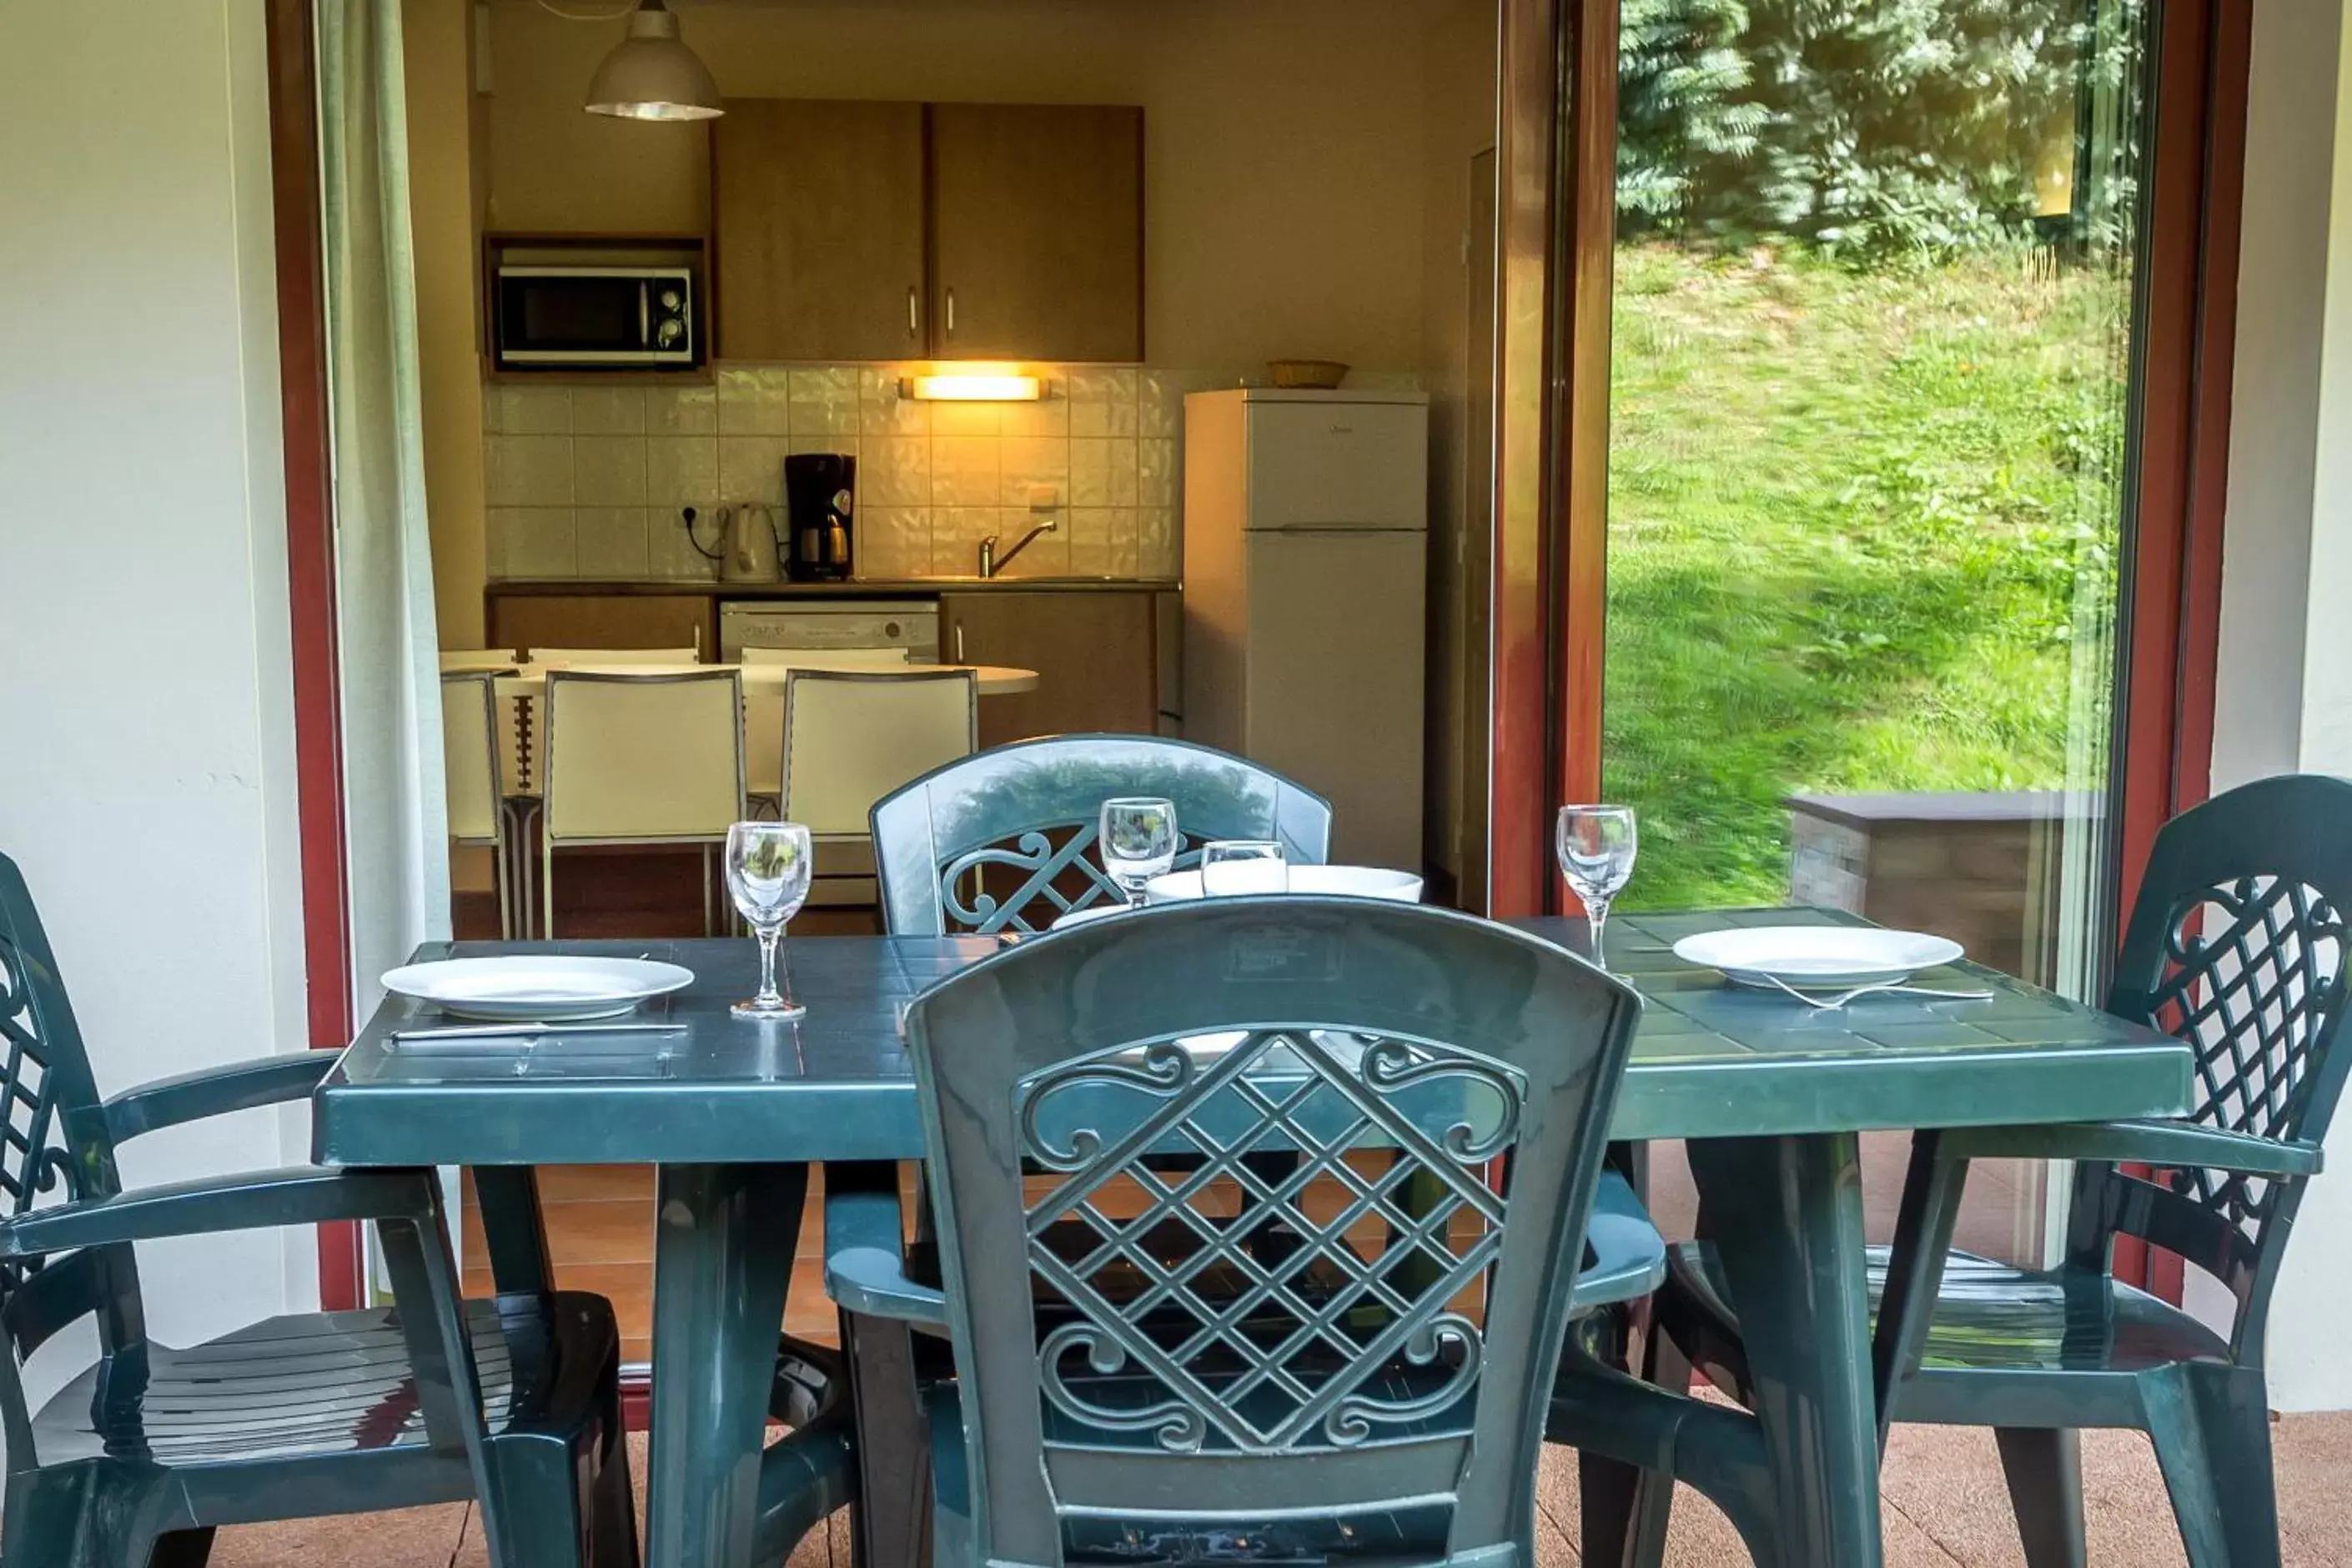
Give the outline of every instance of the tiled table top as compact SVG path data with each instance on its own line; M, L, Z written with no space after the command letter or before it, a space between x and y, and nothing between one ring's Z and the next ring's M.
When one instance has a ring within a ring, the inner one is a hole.
M916 1158L922 1151L910 1064L898 1034L898 1006L928 986L998 950L993 939L835 937L788 943L794 988L810 1011L800 1025L759 1025L731 1018L727 1006L754 988L755 951L749 941L427 944L418 958L523 951L646 954L692 968L696 983L666 1001L666 1016L690 1026L682 1036L559 1036L534 1046L506 1041L423 1050L392 1046L387 1034L419 1018L417 1004L388 998L323 1085L316 1100L314 1151L323 1162L352 1164L593 1163ZM1608 931L1611 965L1648 1001L1613 1130L1622 1138L1711 1137L1932 1125L1974 1125L2176 1114L2187 1104L2190 1058L2181 1044L1970 963L1924 973L1923 984L1994 989L1989 1002L1874 995L1838 1012L1814 1012L1783 995L1738 990L1672 957L1678 937L1728 924L1850 921L1853 917L1817 910L1762 910L1618 916ZM1581 950L1581 921L1517 921L1528 931Z

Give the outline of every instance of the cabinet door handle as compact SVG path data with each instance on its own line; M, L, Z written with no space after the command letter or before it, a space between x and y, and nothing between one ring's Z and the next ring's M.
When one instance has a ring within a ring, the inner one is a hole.
M954 626L954 640L955 662L961 664L965 662L963 627L960 624Z
M956 329L956 311L954 289L950 286L945 291L945 325L947 337L952 338Z
M907 291L908 333L910 339L918 336L919 332L918 294L917 288L910 285Z

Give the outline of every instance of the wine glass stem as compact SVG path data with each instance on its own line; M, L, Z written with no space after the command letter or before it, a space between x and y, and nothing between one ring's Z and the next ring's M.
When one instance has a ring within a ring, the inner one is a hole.
M756 1000L762 1005L772 1005L782 1001L776 984L779 941L783 928L777 926L761 930L760 933L761 966L760 984Z
M1603 896L1586 899L1586 904L1590 927L1592 959L1596 965L1605 970L1607 966L1604 945L1604 931L1610 910L1610 900Z

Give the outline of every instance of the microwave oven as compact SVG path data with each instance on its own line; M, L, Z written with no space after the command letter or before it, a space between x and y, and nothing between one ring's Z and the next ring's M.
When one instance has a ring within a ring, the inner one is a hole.
M690 366L699 362L699 335L692 273L685 268L503 266L497 270L494 319L497 363L504 367Z

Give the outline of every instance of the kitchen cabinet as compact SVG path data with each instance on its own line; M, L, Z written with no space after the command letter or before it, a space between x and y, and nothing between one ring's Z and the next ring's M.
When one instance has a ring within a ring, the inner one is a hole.
M698 647L708 662L717 646L716 597L707 594L502 594L494 589L487 595L488 646L526 651L532 647L639 648Z
M1134 363L1143 358L1142 111L1139 108L1051 105L933 104L929 108L932 353L940 358Z
M729 100L711 137L716 254L718 353L739 360L872 361L920 356L925 351L924 108L911 103L751 99Z
M1017 667L1037 670L1040 682L1032 692L987 698L979 704L980 742L983 748L1044 735L1088 732L1155 733L1159 727L1160 616L1154 593L1134 591L1036 591L992 589L940 596L941 658L950 661Z

